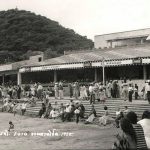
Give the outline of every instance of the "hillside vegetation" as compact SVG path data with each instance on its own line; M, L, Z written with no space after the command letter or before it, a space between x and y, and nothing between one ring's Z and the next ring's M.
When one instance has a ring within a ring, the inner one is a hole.
M90 49L93 47L93 42L85 37L80 35L76 33L71 29L66 28L62 26L57 22L49 19L47 18L24 10L12 9L13 10L4 11L0 11L0 61L1 63L5 61L16 61L26 59L31 52L35 53L39 51L45 52L46 53L48 57L55 57L61 55L65 51L69 50Z

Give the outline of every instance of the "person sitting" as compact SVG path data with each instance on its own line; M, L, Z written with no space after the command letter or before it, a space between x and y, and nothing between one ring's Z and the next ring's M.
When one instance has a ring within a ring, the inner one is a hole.
M127 115L130 111L128 107L129 106L124 106L125 109L124 109L123 113L126 117L126 113Z
M27 104L28 103L24 102L21 107L22 116L23 115L24 115L26 111Z
M39 112L39 117L41 118L44 113L45 113L46 109L46 107L44 103L43 102L41 108Z
M58 116L59 115L57 110L54 108L53 108L50 113L50 117L55 120Z
M99 118L99 125L104 125L104 126L113 122L114 122L114 119L109 116L109 114L107 106L104 107L104 112L103 116Z
M77 107L74 112L76 116L76 122L78 125L80 114L80 112L79 107Z
M142 120L138 121L137 123L141 125L143 127L145 138L147 145L147 146L150 150L150 111L146 110L147 111L144 111L142 116Z
M84 118L85 108L83 104L80 104L79 108L80 112L79 114L81 118Z
M64 116L65 114L65 108L63 104L62 102L59 110L59 115L61 118L62 122L66 121L65 120Z
M136 138L134 131L134 130L130 121L128 121L130 120L126 118L122 118L120 122L121 130L122 128L122 133L117 135L116 137L117 139L114 143L112 149L115 150L135 150L137 149Z
M53 108L52 109L51 103L48 103L48 106L47 106L44 118L49 118L50 113Z
M119 107L117 112L116 110L116 120L115 118L116 127L119 128L120 127L119 124L120 120L124 117L124 114L123 113L120 109Z
M93 121L97 115L96 116L96 111L94 107L94 105L90 106L92 107L91 110L91 111L88 118L85 123L86 124L93 123Z
M9 132L14 129L14 125L11 120L10 122L9 120L9 129L8 130Z
M36 106L37 97L36 99L36 97L32 95L32 96L29 102L30 103L30 107L32 107Z
M68 121L71 121L70 115L71 111L71 108L69 104L66 104L65 114L64 115L64 119Z

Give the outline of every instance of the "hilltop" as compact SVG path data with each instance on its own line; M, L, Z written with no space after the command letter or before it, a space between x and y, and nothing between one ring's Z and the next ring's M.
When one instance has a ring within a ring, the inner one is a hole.
M37 15L29 11L15 9L11 9L11 10L4 11L0 11L0 61L1 63L5 61L16 61L26 59L31 52L35 53L39 51L45 52L48 57L55 57L63 54L64 51L70 50L89 49L93 48L93 44L92 40L88 39L84 36L77 34L74 30L66 28L61 25L57 22L40 15Z

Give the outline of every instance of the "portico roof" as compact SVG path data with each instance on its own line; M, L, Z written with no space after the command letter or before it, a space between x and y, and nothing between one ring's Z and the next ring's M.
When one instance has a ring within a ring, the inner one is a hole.
M32 64L30 63L26 65L22 66L23 67L35 66L48 65L52 65L69 64L79 63L88 62L101 62L104 58L106 62L107 61L118 60L123 60L137 58L145 58L150 57L150 45L136 45L138 46L125 47L121 47L108 49L98 50L94 50L86 52L87 51L81 52L77 52L79 53L65 55L58 57L45 60L44 61L39 63L40 62L35 63L33 62Z

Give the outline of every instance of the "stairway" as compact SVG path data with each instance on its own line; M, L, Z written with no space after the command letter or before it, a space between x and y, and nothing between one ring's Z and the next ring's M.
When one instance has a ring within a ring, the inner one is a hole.
M115 99L109 99L107 100L106 100L105 104L100 104L102 103L97 102L94 104L97 114L97 116L102 116L104 112L104 106L107 106L108 108L109 114L113 117L117 116L115 114L116 110L120 107L121 110L124 110L124 106L128 106L128 108L138 114L138 118L141 118L142 114L145 110L150 110L150 104L148 104L148 102L143 100L139 100L135 101L135 100L131 103L130 103L126 101ZM27 107L26 114L27 115L35 117L38 116L38 113L41 107L41 103L43 102L38 101L35 107ZM82 103L85 107L85 115L87 115L89 114L91 109L91 104L90 106L89 101L82 101ZM59 106L61 102L62 103L65 105L65 104L70 102L70 99L57 100L53 99L50 101L52 105L52 107L56 100ZM76 101L75 99L74 101Z
M104 106L107 106L108 108L109 114L113 117L115 118L116 114L115 113L119 107L122 111L124 110L124 106L128 106L128 109L135 112L138 116L138 118L141 118L142 115L145 110L150 110L150 103L149 105L147 101L140 100L136 101L134 101L131 103L127 101L119 100L109 99L104 103L106 104L101 104L97 102L94 105L98 116L102 116L104 112ZM86 101L84 101L82 102L86 109L85 115L89 113L91 109L91 105Z

